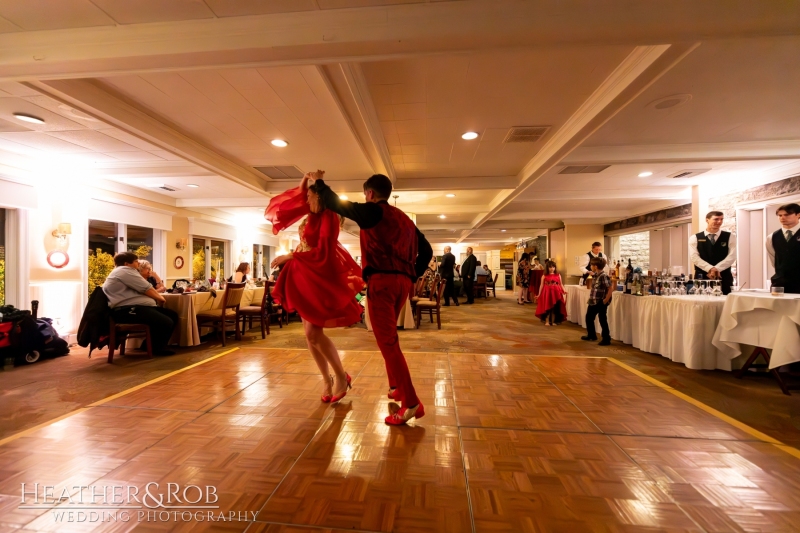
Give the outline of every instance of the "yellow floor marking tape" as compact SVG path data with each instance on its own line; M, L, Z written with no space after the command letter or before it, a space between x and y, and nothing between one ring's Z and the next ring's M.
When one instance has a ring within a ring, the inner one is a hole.
M38 430L56 423L67 418L88 410L89 408L98 406L107 402L125 395L193 368L226 355L239 349L236 347L199 362L169 373L149 381L103 399L88 405L87 407L80 408L45 422L9 436L0 440L0 446L30 434Z
M776 439L745 424L691 397L648 375L643 373L620 361L613 358L609 358L610 361L649 382L695 406L717 418L722 420L763 442L771 444L777 448L795 457L800 458L800 450L784 444Z

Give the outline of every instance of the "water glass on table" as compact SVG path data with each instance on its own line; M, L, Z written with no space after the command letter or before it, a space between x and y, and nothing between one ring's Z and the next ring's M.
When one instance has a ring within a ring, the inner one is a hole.
M784 295L784 288L782 287L778 287L772 286L771 289L771 295L774 297L783 297Z

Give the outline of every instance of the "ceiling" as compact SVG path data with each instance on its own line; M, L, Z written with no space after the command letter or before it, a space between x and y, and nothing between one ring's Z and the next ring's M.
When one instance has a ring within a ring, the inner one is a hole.
M565 223L604 223L691 201L692 185L747 187L800 173L800 26L784 6L763 6L755 19L747 2L710 0L702 5L704 26L688 15L699 6L680 0L655 12L608 5L600 11L582 1L435 0L37 0L0 2L0 175L32 181L43 172L69 168L89 177L97 186L245 224L257 225L271 195L293 186L297 180L266 176L258 167L295 167L300 172L323 169L336 192L360 200L362 182L372 173L385 173L394 180L397 206L416 216L418 226L437 244L460 242L492 246L536 236ZM545 126L542 137L507 143L511 129ZM598 166L600 173L560 174L566 166ZM668 176L690 168L706 171L697 177L677 179ZM44 125L18 121L14 112L43 118ZM468 130L479 134L473 141L460 138ZM274 138L288 141L286 148L271 145Z

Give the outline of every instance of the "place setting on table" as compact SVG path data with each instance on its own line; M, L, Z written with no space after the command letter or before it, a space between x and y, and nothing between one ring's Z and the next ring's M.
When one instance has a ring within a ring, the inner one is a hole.
M201 344L201 335L205 333L197 323L197 314L206 311L219 308L222 303L226 285L223 281L221 285L215 285L222 288L215 289L213 285L200 281L178 280L173 283L173 287L163 294L166 301L163 306L178 313L179 322L169 343L181 346L195 346ZM260 304L265 286L258 287L258 283L250 280L246 283L240 306L250 306L252 301Z

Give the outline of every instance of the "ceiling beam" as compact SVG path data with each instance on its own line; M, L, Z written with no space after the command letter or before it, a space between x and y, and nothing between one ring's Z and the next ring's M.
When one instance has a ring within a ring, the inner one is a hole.
M635 48L599 86L592 94L550 138L545 145L523 168L519 175L519 187L510 193L501 193L492 201L490 209L485 215L476 217L473 221L473 228L478 228L514 200L543 175L552 168L628 104L699 45L699 43L681 43L670 45L640 46Z
M356 63L339 63L319 67L320 74L325 81L344 118L348 123L355 138L372 167L374 173L387 175L394 184L396 177L391 158L367 84L360 66Z
M467 0L458 2L432 2L353 9L341 9L142 24L131 24L45 31L21 31L0 35L0 80L12 81L106 76L155 71L239 66L336 63L499 48L562 45L653 45L661 43L800 34L800 11L796 0L757 2L750 0L672 0L668 2L648 2L645 7L631 1L611 3L592 0Z
M800 140L770 140L763 141L649 145L585 146L578 147L560 162L565 165L615 164L735 161L795 159L800 158Z
M24 84L60 102L67 104L95 118L174 154L212 173L244 186L256 193L265 195L265 182L269 179L242 165L229 159L201 143L153 117L139 107L114 95L96 81L78 79L68 80L35 81Z

